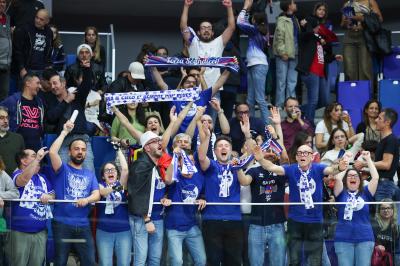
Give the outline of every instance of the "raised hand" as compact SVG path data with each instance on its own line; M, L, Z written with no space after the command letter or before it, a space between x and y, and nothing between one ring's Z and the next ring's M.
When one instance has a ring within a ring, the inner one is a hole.
M74 122L73 124L70 120L66 120L68 121L64 124L63 129L63 131L67 132L65 133L69 133L73 130L74 126Z
M362 151L361 156L362 154L362 156L366 161L371 160L371 155L369 151Z
M213 97L209 103L214 110L218 112L221 110L220 102L217 98Z
M226 7L229 8L227 7L232 7L232 1L230 0L222 0L222 4Z
M264 157L261 147L257 145L256 144L253 148L252 153L253 151L254 158L258 161L262 160Z
M272 137L276 139L277 137L277 135L274 127L270 125L266 126L267 129L268 130Z
M270 111L271 112L271 116L269 118L273 123L274 124L276 125L281 123L281 118L279 110L277 107L272 107Z
M184 5L189 6L191 6L192 5L194 1L192 0L184 0Z
M39 161L40 161L50 152L47 149L47 147L43 147L39 150L38 151L36 155L36 159Z
M175 122L177 119L176 107L174 104L170 110L169 116L170 120L170 122Z
M196 121L201 119L202 116L205 112L206 108L202 106L199 106L195 109L197 109L196 114L194 118L195 120L196 118Z
M242 119L240 122L240 126L243 133L246 137L251 137L250 132L250 125L249 118L248 114L243 114Z

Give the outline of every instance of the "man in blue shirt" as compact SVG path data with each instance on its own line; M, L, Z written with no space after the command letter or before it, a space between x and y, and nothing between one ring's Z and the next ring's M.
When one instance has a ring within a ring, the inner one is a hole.
M99 186L95 174L82 166L86 156L86 142L82 139L76 139L71 142L69 146L69 151L70 161L66 163L62 161L58 153L66 136L73 130L74 125L69 119L65 124L59 136L52 145L49 153L52 167L55 172L55 177L53 181L53 185L56 193L56 199L74 201L73 203L56 203L54 209L53 229L55 242L56 256L55 265L66 265L71 246L73 245L78 254L81 265L95 265L95 255L94 242L91 233L88 216L90 211L90 203L94 203L100 199ZM74 241L65 241L67 239ZM76 241L79 239L84 241Z
M41 202L23 201L11 203L11 215L9 221L8 226L11 231L8 243L9 260L11 265L42 265L44 261L45 257L47 237L47 226L46 228L47 219L52 219L52 214L49 206L44 204L55 197L51 184L45 176L39 173L41 161L47 153L43 147L36 154L34 150L27 149L17 154L16 158L20 168L13 173L13 181L19 192L19 196L21 200L27 200L40 199Z
M323 239L323 224L322 205L318 205L314 206L313 202L323 202L323 196L322 185L324 175L334 175L347 169L348 161L342 160L337 164L329 166L321 164L312 163L313 157L313 149L307 145L303 145L298 148L296 155L297 164L286 165L282 166L276 165L270 161L265 159L260 147L256 146L253 150L255 158L260 164L265 169L280 176L284 176L288 179L290 192L289 197L289 202L300 202L306 205L292 205L289 207L288 224L288 231L289 265L301 265L302 260L301 255L302 247L304 243L304 253L307 258L308 265L317 266L321 265L322 261Z

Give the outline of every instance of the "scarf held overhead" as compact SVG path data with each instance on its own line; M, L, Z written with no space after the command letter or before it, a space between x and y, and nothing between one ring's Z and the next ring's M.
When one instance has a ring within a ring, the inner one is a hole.
M239 69L238 61L236 57L220 57L198 58L190 58L168 57L164 57L149 55L145 63L145 67L182 67L180 66L187 67L191 67L195 66L202 67L227 68L237 73Z

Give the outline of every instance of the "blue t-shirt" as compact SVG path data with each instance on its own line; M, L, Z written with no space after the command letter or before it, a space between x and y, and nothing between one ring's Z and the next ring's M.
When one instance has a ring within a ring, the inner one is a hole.
M205 172L205 197L207 202L240 202L240 186L237 175L237 170L233 170L230 165L223 165L214 160L210 160L210 166ZM241 210L239 205L207 205L203 212L203 220L241 220Z
M252 202L257 203L284 202L285 186L285 176L279 176L266 170L262 166L257 166L249 169L246 174L252 176L252 181L250 185L251 190ZM262 226L266 226L279 223L282 223L286 220L283 205L277 206L268 205L260 206L254 205L256 206L252 206L250 220L251 224L254 224Z
M98 182L94 173L87 169L76 169L68 164L62 163L62 165L56 174L53 184L56 194L56 199L63 200L74 200L89 197L94 190L99 190ZM74 226L89 226L89 221L88 217L90 209L90 204L84 207L77 207L75 203L55 203L54 210L54 219L58 222Z
M338 223L336 227L335 241L340 242L344 242L357 243L367 241L375 241L372 227L370 222L369 213L369 206L363 202L370 202L375 200L368 189L368 186L364 186L364 191L357 196L357 209L353 211L352 221L344 220L344 215L345 205L337 205L338 211ZM350 195L349 195L347 190L343 188L343 191L337 196L336 201L339 202L346 202Z
M199 196L203 188L204 182L204 176L200 169L200 166L196 164L196 167L199 171L190 178L185 178L179 173L177 177L178 181L176 181L168 187L168 198L175 202L194 202ZM196 215L198 205L172 205L166 209L165 225L167 229L171 229L181 231L187 231L195 225L197 224Z
M322 223L323 219L323 212L322 205L313 205L315 207L307 210L304 205L290 205L288 217L296 221L306 223ZM323 189L322 185L324 176L323 172L326 167L324 164L320 164L312 163L311 170L308 176L308 180L312 186L311 190L313 202L323 202ZM299 188L299 183L301 174L298 168L298 164L294 164L290 165L284 165L285 175L289 181L289 191L290 189L289 198L290 202L301 202Z
M103 231L110 232L118 232L129 231L130 229L128 211L127 204L114 203L114 214L105 214L106 204L102 203L97 205L98 215L98 221L97 228ZM124 191L113 191L111 198L115 201L126 202L127 198ZM107 187L107 184L104 182L102 182L103 187ZM100 200L104 201L107 199L103 196ZM117 182L116 185L121 185L120 182Z
M39 202L27 202L22 201L20 202L11 202L11 212L10 219L7 219L9 223L9 228L16 231L30 233L35 233L44 230L46 227L46 222L48 218L46 218L46 208L49 207ZM13 181L18 190L20 195L20 199L39 199L44 194L54 194L54 191L50 183L45 176L36 174L32 176L31 180L23 187L17 187L16 182L16 178L24 171L18 170L13 173Z
M154 193L153 202L160 202L161 200L164 196L166 192L166 186L164 182L160 179L156 178L155 181L155 188ZM163 216L162 215L164 211L164 207L160 204L154 204L152 208L152 212L151 217L152 220L159 220L163 218Z
M208 104L212 97L212 88L208 88L208 89L201 91L199 96L200 98L194 102L187 115L182 122L182 123L179 129L178 133L185 133L187 128L192 120L196 113L197 109L198 106L207 107ZM172 102L171 103L171 108L174 104L176 107L176 113L178 113L190 102L184 101L174 101Z

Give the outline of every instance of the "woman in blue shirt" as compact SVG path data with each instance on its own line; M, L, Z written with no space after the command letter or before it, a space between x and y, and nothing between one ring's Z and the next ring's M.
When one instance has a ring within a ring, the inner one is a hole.
M130 230L127 205L121 203L127 201L125 188L127 187L128 171L128 165L121 149L118 149L117 155L122 169L120 171L114 162L105 163L101 169L101 176L103 180L99 185L100 187L101 201L110 201L109 203L97 205L98 209L98 221L96 235L96 242L98 250L99 264L102 266L113 265L113 252L114 248L118 266L129 266L131 259L132 240Z
M363 151L361 156L367 162L370 173L372 179L367 186L363 187L360 173L354 169L350 169L343 174L338 174L335 178L334 194L337 202L347 202L338 206L338 223L336 229L335 240L334 244L339 266L368 266L371 262L371 258L374 246L374 236L372 227L370 222L369 207L365 202L374 201L373 197L377 188L379 176L375 166L368 151ZM344 158L348 157L348 154L345 154Z
M255 117L255 111L254 107L256 103L259 105L261 113L261 117L264 123L268 122L269 113L268 109L268 105L265 99L265 87L268 68L268 62L267 57L264 51L268 44L268 25L266 15L264 12L256 13L252 15L251 24L249 20L249 11L251 8L253 0L245 0L244 5L237 19L237 25L244 33L248 35L249 41L246 55L247 61L247 69L248 93L247 102L250 108L251 117Z

